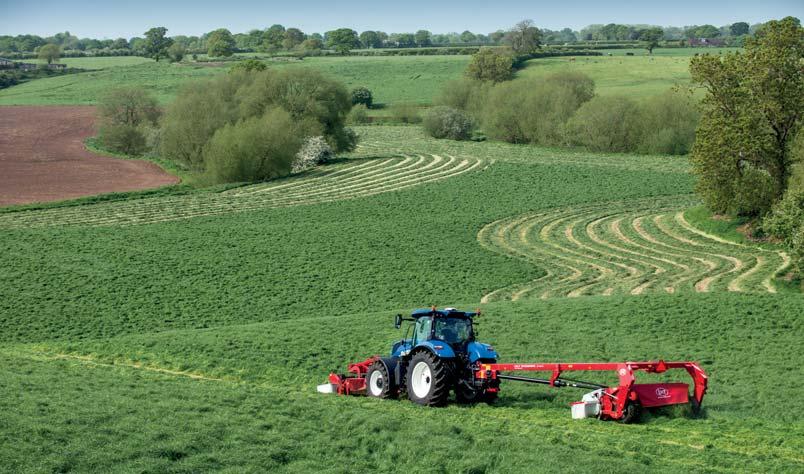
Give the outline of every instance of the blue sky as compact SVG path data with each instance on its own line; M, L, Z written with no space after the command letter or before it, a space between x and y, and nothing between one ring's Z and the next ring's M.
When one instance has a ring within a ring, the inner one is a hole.
M505 28L522 19L532 18L538 26L553 29L568 27L575 29L594 23L637 23L679 26L708 23L719 26L739 21L755 23L791 15L804 18L804 0L723 1L703 0L622 1L618 2L593 1L535 1L513 0L482 1L470 0L457 1L429 0L385 1L381 0L344 2L313 0L289 1L221 0L131 0L127 2L87 0L0 0L0 33L13 35L27 33L45 36L67 30L80 37L109 38L138 36L151 26L166 26L170 35L197 35L222 27L238 33L275 24L300 27L305 32L321 32L340 27L350 27L357 30L376 29L388 32L404 32L426 29L439 33L468 29L482 34Z

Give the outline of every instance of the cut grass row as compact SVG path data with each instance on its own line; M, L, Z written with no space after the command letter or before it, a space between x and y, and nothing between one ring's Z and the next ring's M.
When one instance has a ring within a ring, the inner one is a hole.
M420 155L407 157L367 160L348 160L340 164L324 167L271 183L246 186L219 193L201 193L170 197L145 198L136 200L109 202L64 209L49 209L10 213L0 216L0 227L10 228L71 225L92 226L114 226L148 224L272 208L314 204L369 196L403 189L457 176L481 168L483 161L433 155Z
M719 290L738 292L777 292L773 279L790 265L790 259L782 250L769 250L726 241L697 229L688 223L681 210L696 203L693 199L676 197L671 198L608 203L558 209L499 220L484 227L478 234L478 241L489 249L520 258L546 270L546 274L533 281L494 291L483 298L487 301L498 298L517 299L529 297L541 297L625 294L635 295L654 292L705 292Z

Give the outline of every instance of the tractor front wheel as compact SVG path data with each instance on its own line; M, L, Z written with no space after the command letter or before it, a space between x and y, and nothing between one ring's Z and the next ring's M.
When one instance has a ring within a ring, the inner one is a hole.
M424 350L414 354L408 365L408 370L406 378L408 399L418 404L429 406L441 406L446 403L450 388L449 372L445 363L437 356L428 351Z
M366 384L368 396L384 399L392 398L394 394L393 387L386 366L381 361L376 360L369 368L366 374Z

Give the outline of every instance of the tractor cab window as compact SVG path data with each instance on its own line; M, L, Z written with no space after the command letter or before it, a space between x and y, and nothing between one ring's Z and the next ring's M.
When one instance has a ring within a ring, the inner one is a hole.
M416 322L414 337L416 342L420 342L428 340L430 336L432 324L432 319L428 317L419 317Z
M435 337L449 344L462 344L469 340L471 333L471 321L463 318L437 318L435 328Z

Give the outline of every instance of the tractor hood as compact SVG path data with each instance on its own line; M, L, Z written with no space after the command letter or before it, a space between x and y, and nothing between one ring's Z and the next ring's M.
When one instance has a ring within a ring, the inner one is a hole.
M467 354L471 362L475 362L480 359L495 360L499 357L491 345L474 341L467 344Z

